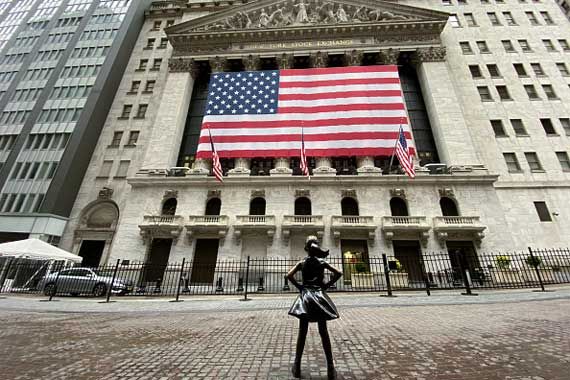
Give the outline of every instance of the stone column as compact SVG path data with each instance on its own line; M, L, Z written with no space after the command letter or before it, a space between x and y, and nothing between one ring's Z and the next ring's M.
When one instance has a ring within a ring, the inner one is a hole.
M236 158L235 160L235 164L234 168L229 170L228 172L228 176L249 176L251 172L250 167L250 159L246 158Z
M165 85L165 90L157 109L156 121L148 138L149 143L146 150L141 171L147 173L156 170L163 171L176 166L179 151L188 111L194 83L195 68L194 61L187 59L171 59L169 63L169 71Z
M416 56L418 63L417 71L422 93L430 96L424 96L426 108L440 159L448 165L472 165L480 163L474 148L474 145L467 127L457 92L455 90L445 59L445 48L441 47L417 48Z
M357 157L357 171L358 175L364 175L371 176L382 175L382 169L374 166L374 158L371 156L363 156L361 157Z
M291 176L293 171L290 167L290 159L285 157L280 157L275 159L275 168L270 170L270 175L273 176Z
M382 64L391 65L397 65L400 52L398 49L394 49L390 48L391 49L381 50L380 53L380 59L382 63Z

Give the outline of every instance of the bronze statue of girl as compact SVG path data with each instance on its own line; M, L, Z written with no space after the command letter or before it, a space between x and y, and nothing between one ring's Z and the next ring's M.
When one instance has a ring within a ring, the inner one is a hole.
M293 267L287 275L288 280L301 292L289 310L289 314L300 319L299 333L297 342L295 359L292 369L292 373L295 378L300 378L301 359L304 349L309 322L317 322L326 358L328 379L336 379L336 372L334 366L330 339L327 328L327 321L337 319L338 312L334 304L325 291L342 276L341 272L323 260L328 256L329 251L320 247L316 236L309 236L306 241L305 249L309 255ZM324 272L325 268L334 274L328 283L324 283ZM294 276L300 270L302 275L302 284L296 281Z

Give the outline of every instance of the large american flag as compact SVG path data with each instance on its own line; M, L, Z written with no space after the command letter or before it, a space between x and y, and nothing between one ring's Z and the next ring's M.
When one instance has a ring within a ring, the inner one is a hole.
M400 127L399 135L398 140L395 147L396 155L404 172L411 178L415 178L415 171L413 163L413 155L410 151L410 149L407 144L402 127Z
M211 132L219 157L226 158L279 157L299 156L303 129L306 156L391 156L401 123L409 146L412 144L397 67L393 65L275 70L216 73L211 75L207 103L197 153L197 158L211 158L211 144L207 133Z

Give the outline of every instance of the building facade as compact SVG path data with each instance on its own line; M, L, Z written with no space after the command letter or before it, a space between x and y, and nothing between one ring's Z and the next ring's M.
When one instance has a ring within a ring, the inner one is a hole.
M135 46L71 214L61 246L85 257L91 265L122 259L160 264L185 259L208 264L220 259L300 257L306 234L316 234L337 258L355 254L362 259L387 253L410 263L426 251L447 251L470 258L486 252L525 249L528 245L546 247L569 246L570 207L567 201L570 183L570 89L569 85L570 23L555 1L508 0L346 1L287 1L221 2L169 0L155 2L148 8L146 20ZM300 175L298 158L262 157L223 160L224 182L219 184L211 174L211 161L194 158L206 101L208 77L213 72L366 65L397 64L417 152L415 180L389 166L390 157L310 157L311 179ZM136 132L136 145L128 137Z
M0 6L0 242L35 237L57 244L62 235L76 196L127 61L144 19L144 11L151 2L122 0L2 0Z

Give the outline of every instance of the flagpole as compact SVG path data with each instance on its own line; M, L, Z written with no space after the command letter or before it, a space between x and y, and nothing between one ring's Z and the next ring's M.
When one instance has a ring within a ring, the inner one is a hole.
M391 158L388 170L388 174L391 174L391 168L392 166L395 153L398 141L400 136L401 124L399 125L398 136L395 142L395 143L391 157Z

